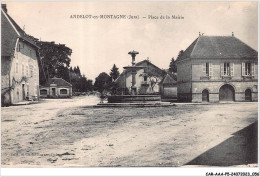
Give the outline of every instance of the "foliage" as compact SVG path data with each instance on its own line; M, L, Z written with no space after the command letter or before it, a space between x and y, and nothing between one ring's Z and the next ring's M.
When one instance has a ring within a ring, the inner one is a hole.
M174 56L171 60L169 67L169 72L172 73L177 73L177 67L176 62L174 58Z
M54 76L60 78L61 78L72 84L72 87L73 91L83 92L92 91L93 87L92 80L88 80L84 75L81 75L81 72L79 66L73 67L75 68L70 67L70 63L71 61L70 57L72 53L72 50L68 47L63 44L56 44L53 42L45 42L34 39L40 48L39 52L40 56L39 70L40 80L40 84L42 85L46 83L48 79L49 78L53 78Z
M182 56L184 52L185 51L181 50L178 55L178 56L176 60L180 59Z
M40 63L41 67L40 68L40 84L42 84L46 83L47 79L47 78L51 78L55 76L60 77L69 82L70 78L69 77L69 68L71 60L70 57L72 53L72 50L68 47L62 44L56 44L53 42L49 42L37 41L37 44L40 48L39 52L41 60Z
M70 80L71 85L72 83L72 88L75 93L75 91L78 92L84 92L93 91L93 86L92 82L93 82L92 80L88 80L85 75L81 75L81 73L79 67L77 66L76 68L75 66L73 70L71 66L69 70Z
M100 92L101 93L105 91L107 91L111 89L112 81L111 77L107 74L108 73L103 72L101 73L100 73L98 77L96 77L94 85L94 89Z
M114 64L111 70L110 75L110 76L114 82L117 78L118 78L120 74L118 70L118 69L115 64Z

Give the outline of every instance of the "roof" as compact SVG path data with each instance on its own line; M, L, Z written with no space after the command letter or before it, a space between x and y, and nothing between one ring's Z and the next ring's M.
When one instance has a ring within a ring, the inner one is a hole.
M258 52L237 38L233 36L199 36L184 52L180 58L177 60L180 60L188 58L242 58L257 58L258 54Z
M150 62L151 61L144 59L146 60L143 60L135 64L135 66L141 66L148 67L148 65L150 65L157 69L163 73L163 70L158 67ZM121 77L125 75L123 74L130 72L130 70L127 70L127 69L123 71L115 81L116 83L119 79L120 80Z
M25 33L25 31L21 29L19 25L12 19L3 7L3 4L2 6L2 18L1 23L2 33L1 37L6 36L5 39L7 40L3 40L5 45L2 45L2 55L5 56L9 56L13 54L13 50L15 47L17 37L18 38L20 38L26 42L30 44L34 47L39 48L36 44L36 42L33 37ZM6 23L9 23L11 26L11 28L8 27ZM13 36L9 36L9 34L10 34ZM4 34L6 33L10 33L8 34Z
M50 84L56 84L58 86L63 86L72 87L72 84L71 84L63 79L62 78L52 77L54 78L49 78L48 81L44 86L50 86Z
M167 74L160 83L161 84L177 84L177 80L176 82L173 77L170 76L170 74Z

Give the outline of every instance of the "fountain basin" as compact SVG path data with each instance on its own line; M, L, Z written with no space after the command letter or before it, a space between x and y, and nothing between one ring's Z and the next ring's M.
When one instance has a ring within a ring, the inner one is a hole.
M143 103L156 102L160 102L161 100L161 96L159 95L115 95L113 96L108 96L108 103Z

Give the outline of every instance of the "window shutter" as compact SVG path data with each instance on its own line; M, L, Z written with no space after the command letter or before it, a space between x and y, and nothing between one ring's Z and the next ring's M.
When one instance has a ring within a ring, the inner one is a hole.
M212 63L209 63L209 76L213 76L213 72Z
M242 62L242 76L245 76L245 64L246 63Z
M255 64L253 63L251 63L251 75L254 76L255 74Z
M230 63L230 75L233 76L234 76L234 63Z
M224 76L224 63L221 63L221 69L220 67L221 71L221 76Z
M206 76L206 63L203 63L203 76Z

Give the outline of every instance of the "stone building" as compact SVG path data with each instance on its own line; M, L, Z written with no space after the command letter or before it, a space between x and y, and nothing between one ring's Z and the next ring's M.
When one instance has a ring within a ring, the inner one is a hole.
M178 100L183 101L201 102L204 101L214 102L223 101L257 101L258 95L258 52L253 49L249 46L238 39L232 34L232 36L200 36L188 47L177 61L176 60L177 66Z
M141 67L137 70L136 77L136 84L135 86L137 90L137 94L141 95L150 94L159 94L159 84L162 79L163 79L164 75L164 71L153 64L148 60L144 60L135 64L136 67ZM125 69L115 81L119 88L124 91L124 94L130 94L131 87L132 83L132 74L130 70Z
M48 79L48 80L44 86L40 86L40 97L56 98L60 98L71 97L72 95L72 85L68 82L61 78L57 78L55 77Z
M33 39L22 30L12 18L8 15L6 5L2 3L1 12L1 70L1 91L2 105L8 105L20 102L25 100L32 99L38 99L39 91L39 71L38 64L39 58L38 47Z
M167 74L162 80L159 84L160 85L160 89L161 97L163 100L176 100L177 98L177 81L174 80L173 76L172 76L169 74Z

